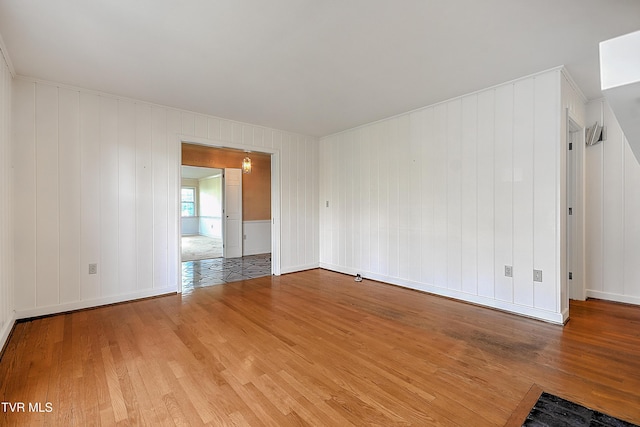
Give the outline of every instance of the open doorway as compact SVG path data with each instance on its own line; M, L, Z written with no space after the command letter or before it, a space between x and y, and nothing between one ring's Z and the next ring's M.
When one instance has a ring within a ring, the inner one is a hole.
M181 170L181 256L182 262L219 258L223 256L222 209L222 169L188 166L182 165Z
M200 207L192 209L202 218L198 218L199 227L192 226L189 230L184 227L185 220L183 216L183 234L190 237L199 236L192 240L204 240L202 236L208 233L213 238L221 239L222 245L216 257L194 261L186 261L182 263L182 287L186 288L213 285L279 273L278 254L279 242L273 241L272 237L277 226L272 207L277 205L272 196L272 188L277 187L277 182L271 178L276 153L247 152L247 150L193 143L182 141L181 158L183 178L181 191L186 190L188 200L195 191L184 189L189 185L193 188L197 188L195 201ZM241 230L238 234L238 238L227 241L225 219L230 210L225 204L227 182L225 175L239 170L245 157L251 157L252 169L250 173L241 174ZM230 244L237 244L240 239L240 251L235 253L233 258L226 258L230 252L225 248ZM184 180L186 174L199 172L198 183ZM191 202L183 200L186 210L191 209ZM185 252L185 236L182 241L182 252ZM202 189L203 180L207 181Z
M569 114L567 120L566 193L566 200L567 210L565 214L566 222L566 265L568 292L568 299L586 300L584 253L584 210L585 205L584 196L584 157L585 139L584 128L577 123Z

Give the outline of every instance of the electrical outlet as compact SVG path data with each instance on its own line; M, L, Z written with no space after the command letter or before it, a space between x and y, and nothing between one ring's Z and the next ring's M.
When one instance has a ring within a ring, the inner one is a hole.
M534 270L533 273L533 280L536 282L542 282L542 270Z
M505 265L505 273L504 273L506 277L513 277L513 267L509 265Z
M88 270L89 274L97 274L97 264L95 263L91 263L93 264L89 264L89 268Z

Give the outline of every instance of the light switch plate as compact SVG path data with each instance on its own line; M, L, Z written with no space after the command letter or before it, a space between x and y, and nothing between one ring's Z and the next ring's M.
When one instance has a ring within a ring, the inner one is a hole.
M536 282L542 282L542 270L534 270L533 275L533 280Z

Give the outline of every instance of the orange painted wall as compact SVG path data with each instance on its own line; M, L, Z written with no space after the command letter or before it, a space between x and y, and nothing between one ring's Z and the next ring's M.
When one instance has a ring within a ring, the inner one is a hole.
M243 174L242 181L243 220L247 221L258 220L271 220L271 155L252 152L248 154L243 151L209 147L191 144L182 144L182 165L215 168L240 168L244 157L248 155L252 161L252 172L248 174Z

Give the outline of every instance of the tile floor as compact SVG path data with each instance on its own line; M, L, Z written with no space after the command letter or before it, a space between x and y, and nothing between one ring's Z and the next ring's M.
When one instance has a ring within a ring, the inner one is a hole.
M255 255L229 259L218 258L196 261L190 261L182 262L182 284L183 292L193 288L215 285L244 280L271 275L271 253Z

